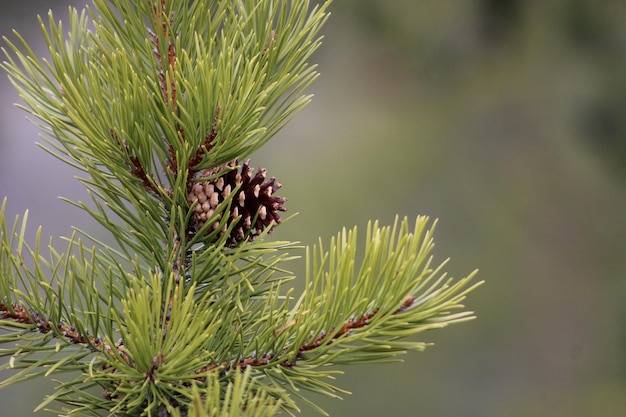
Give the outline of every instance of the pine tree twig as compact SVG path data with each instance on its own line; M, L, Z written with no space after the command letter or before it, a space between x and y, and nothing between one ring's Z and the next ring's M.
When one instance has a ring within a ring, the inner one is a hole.
M204 161L206 154L210 152L215 145L214 142L218 134L217 128L221 111L221 105L218 104L215 111L210 133L205 136L203 143L196 148L196 152L190 159L188 165L187 188L188 192L190 192L197 174L199 170L198 166ZM223 166L219 166L206 171L204 176L208 176L216 174L225 167ZM184 137L184 131L183 133L183 139Z
M352 331L365 328L369 324L371 319L380 311L376 308L374 311L362 314L358 319L350 318L347 322L343 324L339 330L335 332L335 327L329 333L334 334L333 339L326 340L327 332L322 332L311 341L303 343L299 348L297 352L296 358L276 363L281 367L292 368L297 366L299 360L306 358L305 353L314 350L323 346L328 346L345 336ZM199 370L198 373L201 374L217 369L226 374L233 369L244 371L249 367L264 367L270 365L277 358L290 351L292 349L286 349L280 354L275 354L270 352L264 353L259 356L251 356L234 361L211 364ZM415 300L415 296L410 296L394 314L400 313L411 307ZM287 327L291 326L296 323L290 322L277 330L277 335Z
M35 326L41 334L53 332L66 338L66 340L72 344L79 345L83 345L93 352L110 352L111 348L105 344L102 338L89 335L83 335L74 327L69 326L63 323L54 324L44 319L37 312L29 312L26 308L21 305L14 304L10 307L4 303L0 303L0 320L12 320L16 323ZM123 342L120 341L115 344L118 349L123 346Z
M74 328L61 323L54 325L44 319L37 313L28 312L23 306L14 304L10 307L0 302L0 320L8 319L20 324L35 325L40 333L49 333L55 329L59 334L64 336L70 343L83 345L93 352L113 353L111 347L104 343L102 338L89 335L82 335ZM299 348L296 358L279 362L275 365L288 368L296 368L298 360L305 359L305 353L318 348L324 345L328 346L354 330L365 328L377 313L378 308L371 312L362 314L358 319L350 318L336 333L334 327L329 333L334 333L334 337L324 342L327 334L323 331L311 341L303 343ZM291 349L284 349L283 354L264 353L259 356L253 356L216 364L210 364L197 370L197 375L204 375L208 372L219 369L222 375L228 374L233 368L243 372L250 367L266 367ZM166 359L165 354L161 353L152 359L152 366L146 373L146 377L153 381L155 372ZM121 338L115 344L116 351L129 366L132 362L124 351L124 343ZM411 306L416 297L409 297L394 314L402 312ZM204 381L207 377L199 377L196 381ZM285 326L276 331L281 331ZM168 305L171 306L171 299Z
M144 188L152 194L152 196L160 200L162 199L161 193L159 191L155 186L157 183L154 178L150 178L137 156L131 153L126 139L120 140L114 129L110 129L110 135L127 156L131 166L130 172L141 181ZM160 189L161 187L170 198L173 193L161 185L160 184Z
M171 32L174 22L174 16L171 12L168 19L166 15L165 8L165 1L161 0L161 3L154 3L152 8L153 18L157 23L157 27L159 27L163 37L163 41L167 49L167 68L163 60L160 48L159 37L151 28L147 30L154 48L153 53L157 61L160 68L158 73L158 77L165 102L170 103L172 111L176 114L177 110L176 92L177 92L174 73L177 60L175 48L173 41L174 36ZM166 79L166 74L169 70L169 86Z
M267 54L268 50L270 47L275 41L276 31L273 29L270 34L269 40L268 41L265 45L261 56L263 57Z

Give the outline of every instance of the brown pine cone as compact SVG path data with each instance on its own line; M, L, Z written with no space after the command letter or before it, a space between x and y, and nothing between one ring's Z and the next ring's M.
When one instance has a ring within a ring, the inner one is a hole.
M240 172L235 168L210 181L202 181L194 183L188 196L190 205L197 201L192 218L195 229L199 230L213 215L220 204L240 185L237 195L233 197L230 208L230 216L226 225L216 237L215 242L226 233L232 222L241 216L232 230L226 245L232 247L246 239L252 239L269 227L271 232L274 226L282 221L277 211L286 211L284 205L286 198L272 195L282 186L273 177L268 181L264 182L266 178L266 169L261 169L252 177L253 168L249 167L249 159L242 164ZM229 162L229 167L237 167L238 160ZM212 225L211 230L216 230L219 226L219 220ZM211 173L205 173L206 177Z

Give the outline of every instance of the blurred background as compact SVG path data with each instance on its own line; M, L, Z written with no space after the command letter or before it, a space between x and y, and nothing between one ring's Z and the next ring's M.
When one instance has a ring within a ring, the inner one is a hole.
M332 16L324 30L325 42L314 58L322 75L312 89L315 101L251 160L282 182L290 213L300 214L277 228L274 237L314 244L319 236L326 241L344 226L365 226L370 218L391 224L396 214L413 218L422 213L438 219L435 254L438 259L453 258L447 269L455 277L464 276L477 267L486 284L468 298L467 305L479 319L415 337L436 344L425 351L407 354L402 364L349 367L336 384L355 393L342 400L320 399L320 404L333 416L518 417L619 417L626 413L626 2L581 0L336 0L332 7ZM93 228L84 214L57 199L58 195L81 200L87 196L73 177L76 173L36 147L38 131L26 121L26 113L11 105L19 99L4 75L0 79L0 196L8 196L10 216L30 210L31 237L39 223L45 236L69 235L71 225ZM0 1L0 34L7 36L15 27L42 57L45 53L35 16L53 8L57 18L65 19L68 0ZM52 385L48 380L0 391L0 417L28 416ZM318 415L305 407L302 416ZM292 267L301 274L301 263Z

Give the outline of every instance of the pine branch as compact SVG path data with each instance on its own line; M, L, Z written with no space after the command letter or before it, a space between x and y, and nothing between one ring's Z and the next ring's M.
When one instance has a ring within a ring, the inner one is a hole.
M297 247L289 242L265 240L281 222L287 199L276 194L282 185L262 168L254 172L247 158L311 100L303 93L318 75L307 61L320 44L319 29L326 19L329 2L310 8L308 1L268 0L213 1L163 0L152 2L121 0L94 0L94 8L80 13L70 8L69 34L49 15L47 26L39 20L52 59L41 62L18 34L19 46L8 41L4 68L48 140L47 151L86 174L81 180L93 198L90 203L70 201L109 231L117 246L112 247L78 229L68 239L63 253L50 241L47 255L43 255L40 229L32 247L24 240L27 216L7 223L5 199L0 209L0 329L0 345L13 344L0 352L11 359L0 367L21 370L0 384L6 386L40 376L72 372L40 406L42 410L54 402L64 404L63 414L99 416L267 416L299 410L293 397L299 396L319 410L302 392L309 391L335 396L344 392L326 381L339 371L326 366L392 360L408 350L423 350L428 343L405 340L410 335L473 319L461 301L481 283L471 284L474 273L456 282L446 277L442 266L432 267L433 229L426 218L418 217L412 230L406 218L389 227L369 224L362 264L357 268L357 232L344 230L324 249L321 243L306 253L306 289L298 299L286 285L293 277L283 266ZM100 389L102 396L93 395L94 386Z

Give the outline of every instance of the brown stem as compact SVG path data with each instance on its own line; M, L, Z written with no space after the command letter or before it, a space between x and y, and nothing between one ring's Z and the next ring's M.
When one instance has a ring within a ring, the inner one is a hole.
M161 198L161 194L154 184L158 184L154 178L150 178L137 156L131 153L130 149L126 140L121 141L115 132L112 128L110 131L110 136L116 141L118 145L126 154L130 162L130 172L140 180L145 189L149 191L155 198Z
M76 328L68 326L63 323L54 324L44 319L37 312L29 312L21 305L17 304L7 305L0 302L0 320L9 319L21 324L33 325L42 333L49 333L54 329L71 343L84 345L95 352L112 354L116 352L129 366L134 366L133 362L125 351L122 339L115 343L115 351L99 337L80 334ZM296 367L299 360L305 359L305 353L313 350L322 346L329 346L353 330L366 327L379 310L377 309L371 312L365 313L357 319L351 318L335 333L332 339L326 340L326 333L319 334L312 340L301 345L294 359L280 362L279 366L290 368ZM202 383L206 379L203 375L210 371L217 369L224 373L234 369L244 370L249 367L256 367L267 366L277 357L271 353L265 353L260 356L255 355L237 360L227 361L217 364L208 364L197 371L198 376L197 380ZM146 378L153 381L159 368L167 359L165 355L161 353L152 359L151 367L145 374ZM415 297L411 296L392 314L398 314L404 311L414 303ZM105 389L103 393L104 397L110 399L115 396L110 389ZM103 365L102 370L107 369L108 365ZM111 368L111 372L116 372L115 368ZM187 382L182 383L186 385L191 385Z

